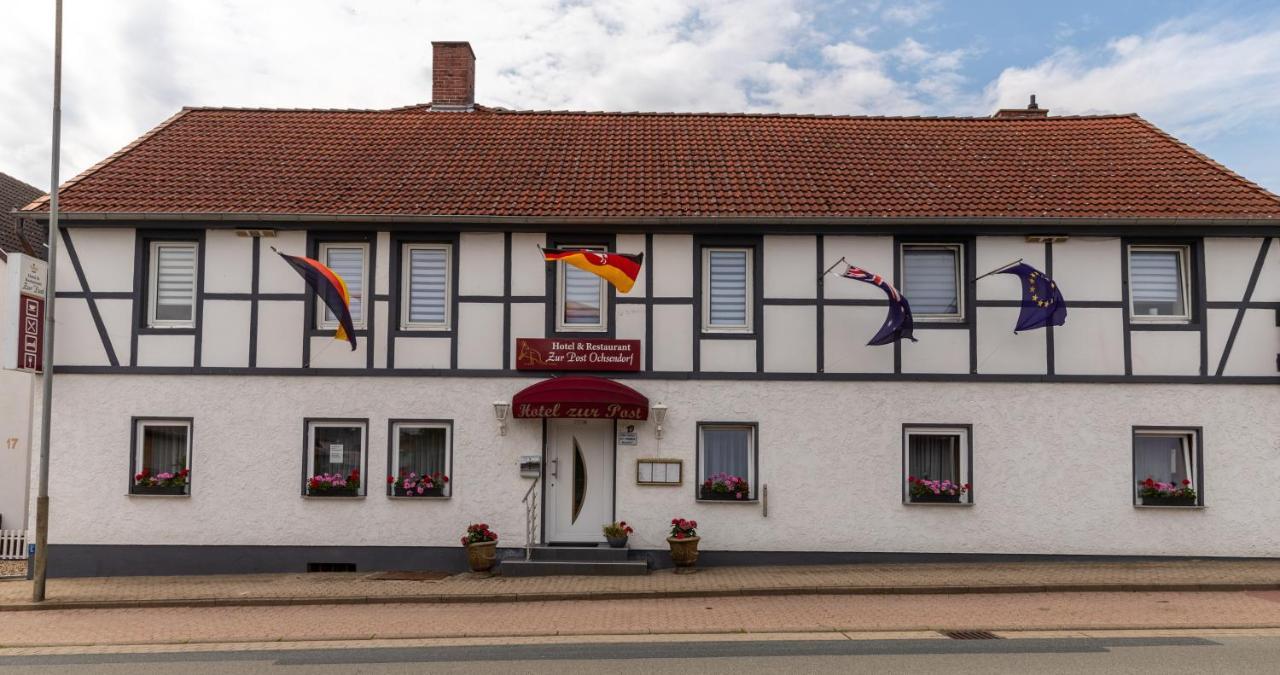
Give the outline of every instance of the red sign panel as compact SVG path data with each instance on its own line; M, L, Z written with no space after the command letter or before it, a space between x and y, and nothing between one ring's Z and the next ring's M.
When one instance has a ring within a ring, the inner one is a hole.
M17 348L17 368L42 372L42 329L44 314L44 299L19 294L19 312Z
M517 338L516 370L557 371L617 371L636 372L640 370L640 340L628 340L560 338L543 339Z
M558 403L517 403L513 413L515 418L553 418L647 420L649 407L622 403Z

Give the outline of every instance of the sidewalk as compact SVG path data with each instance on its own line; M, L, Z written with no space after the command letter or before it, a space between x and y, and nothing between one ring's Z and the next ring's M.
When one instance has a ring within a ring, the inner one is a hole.
M782 595L863 595L1142 591L1146 592L1280 590L1280 560L1220 561L1215 559L1145 562L1055 562L883 564L805 566L709 567L688 575L662 569L640 577L587 577L583 576L510 578L465 574L446 576L427 573L325 573L50 579L45 603L32 604L30 581L0 581L0 612L47 609L249 606L345 604L523 602Z

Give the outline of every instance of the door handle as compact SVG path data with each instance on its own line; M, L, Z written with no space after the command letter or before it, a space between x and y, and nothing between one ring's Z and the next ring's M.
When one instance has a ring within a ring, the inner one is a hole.
M556 479L558 476L558 459L552 459L551 462L552 466L551 477Z

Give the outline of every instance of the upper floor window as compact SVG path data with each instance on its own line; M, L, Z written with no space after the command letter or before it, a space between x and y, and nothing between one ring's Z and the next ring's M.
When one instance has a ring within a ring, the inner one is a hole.
M402 258L403 262L401 297L401 328L406 330L421 329L448 330L450 322L450 247L442 244L405 244Z
M1129 246L1129 266L1130 316L1133 321L1144 322L1190 322L1191 315L1188 295L1189 281L1189 249L1184 246L1142 246Z
M563 262L557 262L557 282L556 331L606 332L608 328L607 323L607 308L608 298L606 282L603 278ZM605 251L605 247L595 246L577 246L565 245L558 248Z
M368 284L368 261L369 245L361 243L322 243L319 247L320 261L342 279L348 290L350 310L353 326L358 329L365 328L364 304L365 294ZM318 309L322 318L319 324L319 329L336 329L339 324L337 317L321 300L317 299Z
M198 244L194 242L168 242L159 241L150 243L149 256L150 260L148 298L148 326L164 328L188 328L194 326L198 254Z
M962 246L958 244L903 244L901 253L902 265L902 291L909 303L915 319L946 321L962 321L964 317Z
M752 257L750 248L709 248L703 248L702 300L703 332L752 332Z

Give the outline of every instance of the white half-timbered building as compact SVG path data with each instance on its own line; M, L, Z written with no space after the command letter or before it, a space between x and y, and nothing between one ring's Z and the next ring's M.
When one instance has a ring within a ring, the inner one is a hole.
M474 56L466 43L436 43L433 103L389 110L186 109L63 187L51 481L51 575L462 567L459 537L470 522L489 523L509 556L526 545L603 542L600 525L619 518L635 526L630 555L663 565L670 519L697 519L704 564L1001 556L1280 556L1280 502L1266 488L1280 471L1280 200L1133 114L1059 118L1032 106L982 119L508 111L474 103ZM1013 334L1023 289L1016 276L976 277L1019 258L1056 280L1070 309L1065 325ZM358 349L333 339L335 319L275 251L325 261L350 287ZM644 253L642 274L628 295L575 268L544 262L538 246ZM823 272L841 259L886 278L913 303L916 342L866 346L885 318L887 299L876 287ZM908 491L910 476L970 484L956 503L919 503ZM438 496L397 496L386 477L404 471L449 476ZM1193 487L1196 497L1181 505L1144 503L1137 484L1146 478ZM748 481L745 499L702 499L701 482L723 472ZM153 475L190 469L190 483L165 495L137 486L143 468ZM344 497L311 489L311 476L360 472L360 487ZM47 205L37 201L20 215L40 221Z

